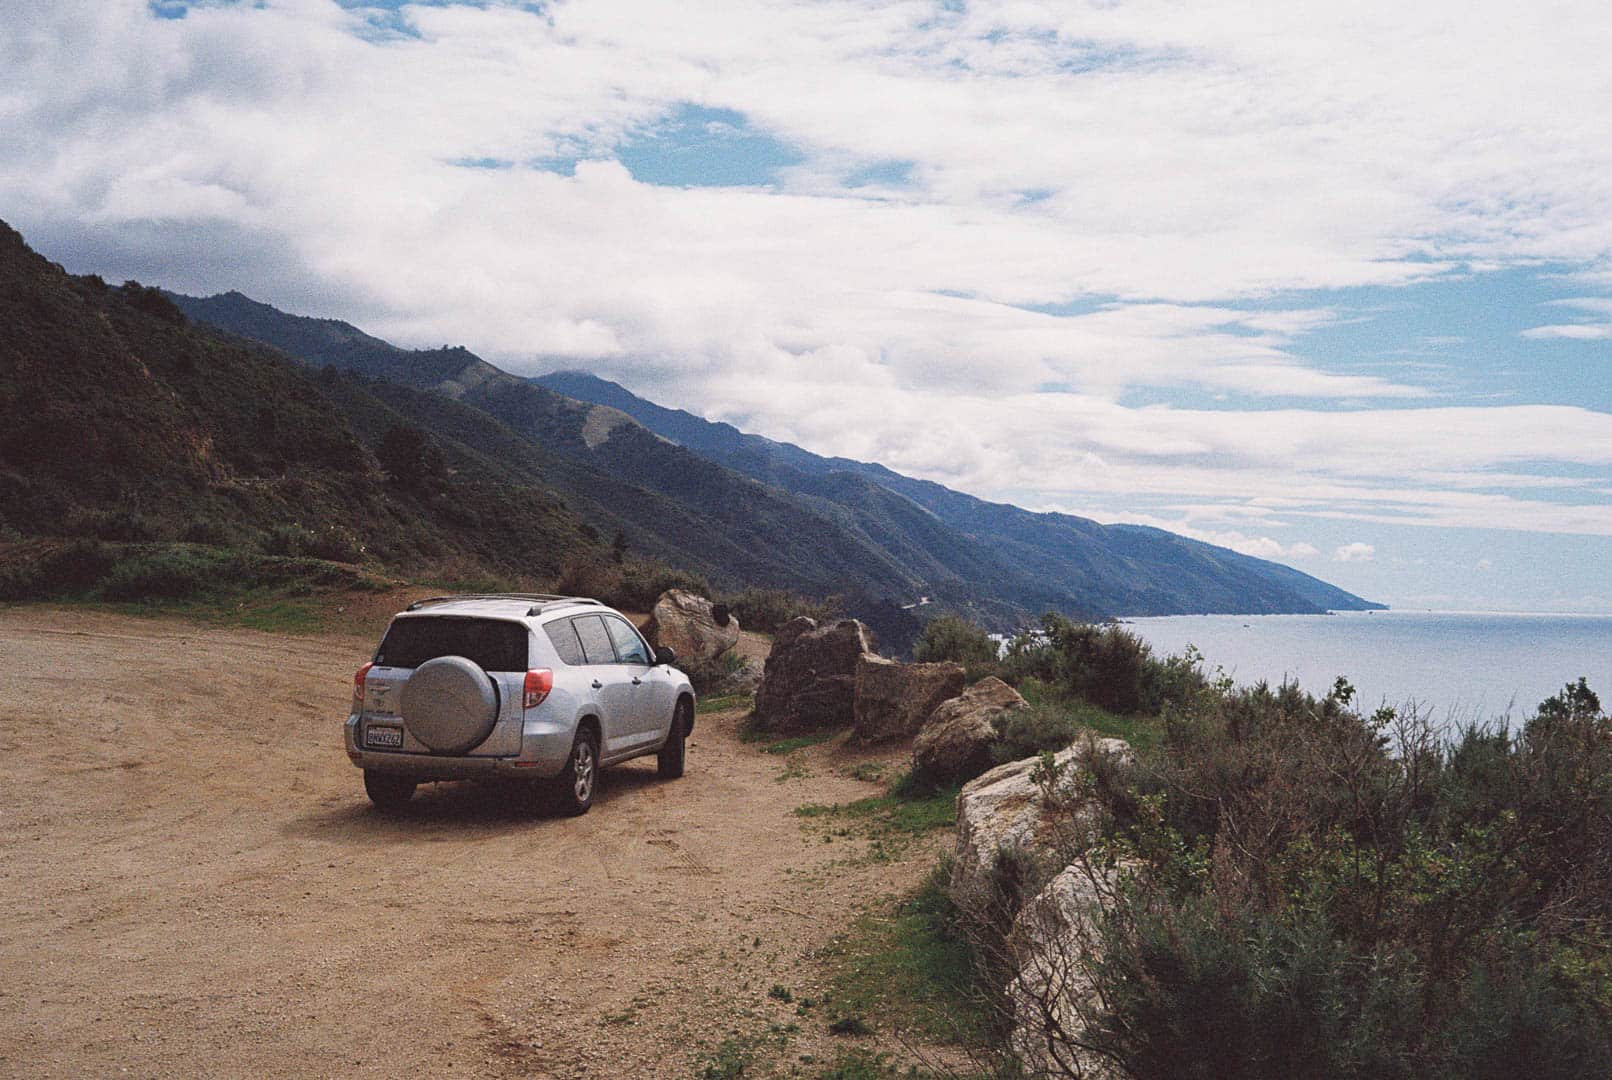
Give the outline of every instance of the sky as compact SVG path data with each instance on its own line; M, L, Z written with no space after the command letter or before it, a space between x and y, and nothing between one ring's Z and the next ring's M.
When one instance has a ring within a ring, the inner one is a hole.
M855 457L1028 508L1155 525L1284 562L1395 608L1612 612L1612 63L1612 10L1597 2L1094 0L1060 2L446 2L6 0L0 35L0 216L67 269L205 294L234 289L297 313L342 318L403 346L462 344L515 373L587 369L657 401L827 454Z

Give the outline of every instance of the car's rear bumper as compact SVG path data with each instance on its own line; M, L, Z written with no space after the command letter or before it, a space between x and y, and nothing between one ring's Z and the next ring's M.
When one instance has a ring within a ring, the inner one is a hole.
M536 721L527 723L523 732L521 754L513 756L440 755L367 748L358 743L359 724L356 716L350 716L344 726L345 749L352 764L363 769L412 777L420 781L494 779L551 778L559 774L565 765L571 749L572 732L559 730L554 725Z

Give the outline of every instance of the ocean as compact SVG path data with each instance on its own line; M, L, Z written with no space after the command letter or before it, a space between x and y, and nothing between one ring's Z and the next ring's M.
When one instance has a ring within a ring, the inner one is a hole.
M1180 653L1191 643L1203 653L1211 672L1217 664L1238 683L1295 681L1311 694L1324 695L1341 674L1357 689L1356 703L1367 712L1384 703L1397 706L1415 703L1443 721L1507 720L1519 726L1545 698L1582 676L1612 709L1612 615L1583 615L1385 611L1323 615L1185 616L1125 619L1125 626L1148 642L1158 655Z

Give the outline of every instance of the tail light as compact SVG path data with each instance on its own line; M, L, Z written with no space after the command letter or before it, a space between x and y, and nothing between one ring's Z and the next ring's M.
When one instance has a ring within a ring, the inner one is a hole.
M538 707L546 698L552 689L554 681L553 671L549 669L534 669L525 673L523 707L528 710Z
M362 712L364 696L365 681L368 673L374 665L372 661L361 666L355 674L353 682L352 712Z

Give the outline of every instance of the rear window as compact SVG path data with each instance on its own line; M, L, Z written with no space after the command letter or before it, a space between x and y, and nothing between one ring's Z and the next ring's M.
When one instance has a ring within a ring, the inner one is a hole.
M375 660L378 665L413 668L440 656L455 655L470 659L488 672L524 672L528 667L528 633L524 624L502 620L445 616L427 617L416 616L394 620L382 641Z

